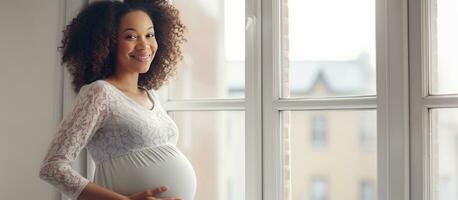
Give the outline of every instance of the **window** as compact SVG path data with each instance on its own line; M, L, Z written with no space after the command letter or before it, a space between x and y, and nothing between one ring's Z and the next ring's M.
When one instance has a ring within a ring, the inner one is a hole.
M358 189L358 182L360 177L366 175L377 181L376 114L376 106L377 96L376 85L375 12L375 0L364 1L356 0L324 0L320 1L306 0L279 0L278 11L272 13L274 20L278 20L278 36L274 34L272 43L268 43L265 49L272 49L266 57L272 55L279 60L263 60L273 65L262 69L274 72L263 79L267 82L264 92L269 94L263 102L267 102L266 114L273 122L267 122L264 130L276 130L271 132L264 132L264 136L270 137L271 143L266 144L274 147L281 146L273 154L283 156L279 158L268 157L269 164L274 168L283 170L282 183L272 183L272 188L282 188L282 192L272 199L281 199L286 200L301 199L308 194L303 189L307 184L306 180L312 178L311 199L338 199L344 197L351 199L358 199ZM361 152L361 127L364 127L367 134L374 134L372 143L366 143L368 149L374 150L369 152ZM320 179L312 179L317 174L323 174L338 189L322 193L325 183ZM269 87L268 81L278 80L277 86ZM278 122L279 129L272 125ZM311 135L311 140L306 136ZM280 138L281 142L275 143ZM310 124L303 121L311 121Z
M244 199L245 191L245 150L244 111L174 111L169 113L173 118L177 125L180 133L180 138L177 145L191 162L199 180L197 184L199 189L196 195L196 199L222 199L233 200ZM185 139L192 138L192 143L189 144ZM226 135L232 135L229 141ZM228 129L229 125L233 128Z
M173 1L180 12L183 22L189 29L187 40L183 50L184 59L179 65L178 77L167 87L160 91L164 101L163 105L177 124L180 133L180 137L177 145L192 163L198 179L196 199L242 200L246 198L245 186L246 180L245 165L246 147L250 145L245 142L245 127L245 80L245 0L189 0L185 1Z
M307 198L325 198L332 200L344 196L350 199L431 200L458 199L456 187L458 180L457 154L458 106L458 61L455 56L458 45L457 13L458 0L317 0L188 0L175 2L185 23L191 29L177 80L160 91L164 106L177 123L180 131L180 146L195 166L199 180L197 199L242 200L291 200ZM326 144L326 148L312 149L313 143ZM360 182L359 177L369 180ZM338 191L333 188L346 188Z
M375 116L375 110L362 110L358 111L350 110L332 110L330 111L283 111L281 116L286 116L290 119L289 123L288 140L284 140L284 144L288 144L288 151L284 150L284 157L288 156L288 160L285 159L285 171L288 171L288 177L283 178L288 187L287 194L292 199L300 199L313 194L313 191L308 191L303 189L308 187L308 181L316 182L324 180L339 189L333 190L329 190L328 199L340 198L344 196L349 199L358 199L360 177L365 177L373 180L377 180L377 156L374 150L367 152L361 151L360 144L360 126L362 116ZM326 117L327 141L326 146L320 148L316 148L315 143L311 141L309 125L302 122L306 119L312 119L317 116ZM327 178L315 178L319 175ZM375 117L369 118L375 121Z
M410 81L411 97L411 142L412 146L411 163L412 177L411 181L412 199L422 199L433 200L458 198L458 192L456 185L458 178L457 142L458 114L458 83L455 75L458 71L456 58L453 54L456 50L457 40L455 36L458 31L456 26L458 1L454 0L424 0L412 2L409 22L411 27L410 35L410 59L411 77Z
M180 66L180 71L176 80L171 85L169 96L170 99L226 99L244 98L245 94L245 30L244 32L245 14L244 10L245 4L245 0L192 0L188 1L174 1L179 10L184 24L189 28L189 32L186 43L184 47L184 59Z
M430 75L429 79L430 83L429 88L431 95L452 94L458 94L458 80L456 77L456 73L458 73L458 60L455 55L457 50L458 40L456 36L458 33L458 29L456 26L456 20L458 17L457 6L458 8L458 1L454 0L429 0L428 2L431 6L429 9L429 14L425 13L430 20L430 24L429 28L430 34L430 44L429 49L432 51L430 56L431 60L429 69Z
M450 176L444 176L442 177L441 177L437 185L438 198L436 199L441 200L457 199L456 198L456 192L454 192L451 188L451 180Z
M432 189L434 197L439 200L446 199L456 199L458 196L458 190L451 186L451 182L457 183L458 179L458 108L443 108L439 109L430 109L431 132L432 136L431 141L431 152L433 153L431 162L432 166L431 171Z
M327 200L328 198L328 184L325 178L323 177L317 176L319 177L313 177L311 181L310 196L310 200Z
M312 117L311 125L312 131L311 130L312 136L312 144L315 146L325 146L326 144L326 127L325 118L322 116L317 115Z
M366 180L362 180L360 184L360 200L372 200L376 199L376 194L374 184Z
M458 42L456 35L458 32L457 21L458 13L456 12L458 8L458 1L454 0L430 0L430 13L424 13L430 20L429 28L430 32L429 38L430 42L430 46L423 47L431 51L429 55L431 61L428 66L429 70L429 92L428 96L441 98L447 100L452 95L458 94L458 81L457 77L458 69L458 60L455 55ZM456 184L458 180L458 152L457 148L458 136L458 108L453 108L450 106L440 106L443 108L429 108L429 116L431 140L429 143L432 155L430 161L431 165L430 174L432 197L434 199L456 199L458 196L458 191L457 187L450 187L451 182Z
M361 147L363 151L375 151L376 149L377 134L376 133L376 117L375 113L365 112L361 114L360 121L360 141Z
M343 196L358 200L360 187L358 177L367 177L375 182L385 183L379 191L384 195L387 190L384 185L402 186L402 180L391 179L395 174L383 174L383 169L403 167L404 156L393 160L386 152L406 148L402 145L390 144L396 139L388 140L391 129L403 127L394 121L406 122L402 113L408 106L401 109L391 107L405 101L404 94L408 91L386 89L401 86L405 76L389 81L387 71L394 74L406 69L403 60L388 60L395 55L405 55L391 49L402 49L402 42L392 46L376 45L379 40L386 44L399 39L396 31L385 32L381 30L376 34L376 23L392 25L379 20L388 15L388 10L396 7L376 9L376 0L363 1L359 0L340 1L336 0L313 1L309 0L227 1L192 0L176 2L191 32L178 79L162 92L166 97L164 105L180 126L188 125L188 129L180 128L182 137L193 137L187 152L202 177L198 199L213 199L288 200L305 198L326 199ZM203 156L193 149L209 146ZM403 141L408 133L401 131L396 141ZM328 187L330 182L344 190L333 191ZM318 150L310 147L321 145L326 147ZM361 152L361 143L369 150ZM316 174L321 174L327 178L316 178ZM385 84L393 84L389 87L376 87ZM377 20L376 10L381 14ZM397 18L404 13L395 13ZM229 186L227 180L233 180ZM372 194L377 196L376 189Z

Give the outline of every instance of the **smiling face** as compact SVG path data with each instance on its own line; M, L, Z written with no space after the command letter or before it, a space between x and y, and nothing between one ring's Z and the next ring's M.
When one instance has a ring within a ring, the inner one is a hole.
M149 16L144 11L131 11L123 16L120 22L118 31L116 59L116 67L118 71L129 72L143 73L147 72L154 57L158 47L155 35L153 24Z

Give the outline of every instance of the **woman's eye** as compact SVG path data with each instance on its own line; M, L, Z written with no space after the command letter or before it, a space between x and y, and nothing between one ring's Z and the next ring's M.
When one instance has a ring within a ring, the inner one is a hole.
M150 37L155 37L155 34L148 34L147 37L152 38Z
M132 35L128 35L127 34L126 39L136 39L136 36Z

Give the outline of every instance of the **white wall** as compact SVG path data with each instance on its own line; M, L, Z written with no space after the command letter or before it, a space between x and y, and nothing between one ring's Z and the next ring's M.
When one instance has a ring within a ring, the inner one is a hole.
M20 200L25 199L48 200L58 199L58 193L50 185L38 178L39 167L48 147L49 143L55 132L61 117L62 95L61 91L62 83L62 70L59 63L59 55L56 49L60 45L61 33L65 17L65 6L63 0L42 0L38 1L24 0L0 0L0 7L0 199Z

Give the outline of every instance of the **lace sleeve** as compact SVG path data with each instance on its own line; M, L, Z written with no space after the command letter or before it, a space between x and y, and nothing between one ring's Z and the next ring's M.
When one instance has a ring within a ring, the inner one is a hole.
M103 123L107 119L109 111L108 98L108 94L105 88L100 84L93 83L88 85L83 86L78 94L71 110L60 123L56 134L50 145L47 153L40 168L39 177L55 187L72 199L77 199L80 194L89 181L77 172L71 167L70 163L74 161L96 131Z

